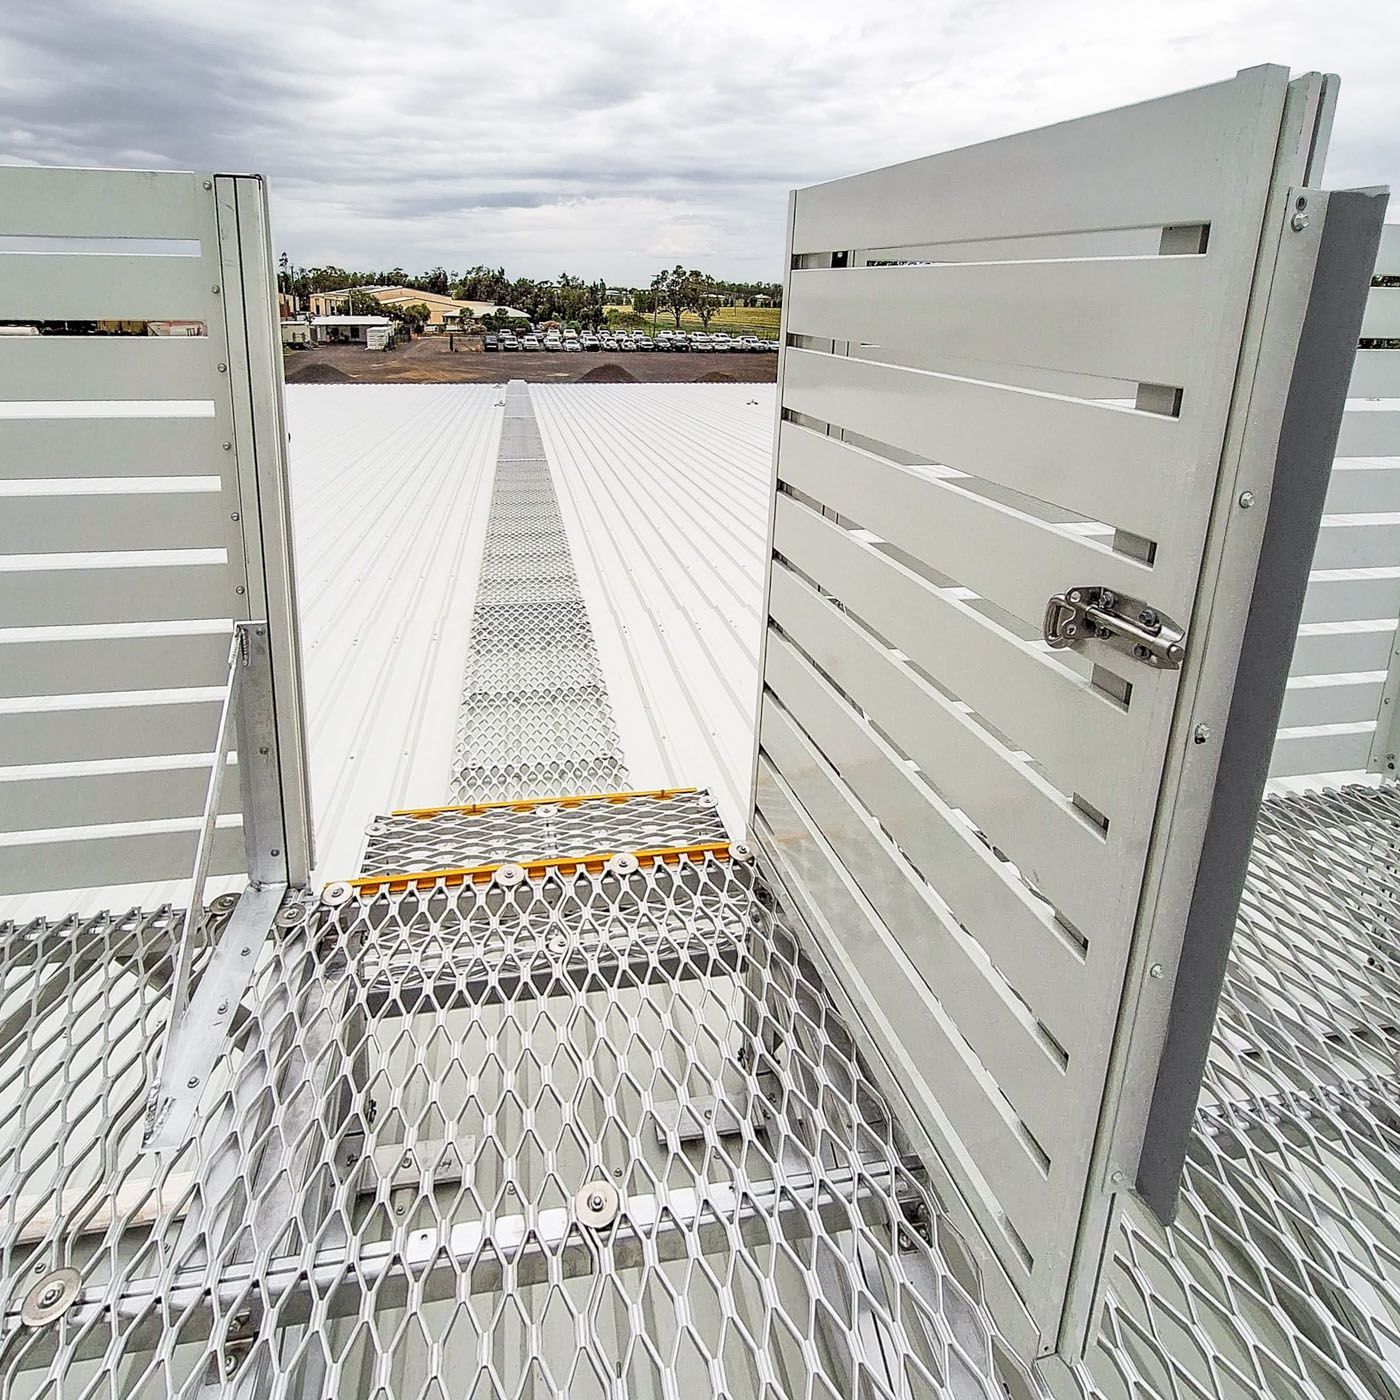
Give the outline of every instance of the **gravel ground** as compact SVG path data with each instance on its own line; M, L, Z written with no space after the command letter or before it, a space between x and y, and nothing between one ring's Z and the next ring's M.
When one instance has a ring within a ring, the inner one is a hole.
M775 382L778 356L768 353L632 352L623 354L600 352L482 352L478 341L457 339L457 351L449 351L447 336L423 336L402 347L385 352L372 352L357 346L327 346L285 352L287 383L499 383L515 377L541 383L600 382L626 383Z

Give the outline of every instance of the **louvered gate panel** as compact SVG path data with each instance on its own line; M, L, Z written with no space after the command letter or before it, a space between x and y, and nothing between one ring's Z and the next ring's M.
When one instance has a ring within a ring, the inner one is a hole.
M793 202L754 826L768 863L801 912L876 1061L903 1096L954 1211L987 1246L987 1286L1006 1331L1028 1352L1081 1345L1114 1195L1139 1175L1161 1211L1171 1209L1185 1128L1175 1121L1183 1093L1193 1105L1208 1026L1168 1014L1184 938L1182 992L1212 1008L1253 817L1211 807L1216 771L1232 794L1262 788L1267 747L1251 717L1228 723L1235 683L1276 719L1288 657L1259 630L1280 615L1292 630L1344 392L1302 374L1308 294L1321 267L1339 259L1353 337L1363 276L1351 245L1320 257L1328 197L1301 189L1326 137L1328 85L1267 67L1192 93L796 192ZM1269 500L1286 399L1309 388L1325 443L1294 433L1287 491ZM1290 559L1261 584L1265 518ZM1200 863L1208 820L1216 869ZM1257 566L1262 593L1245 628Z
M271 790L281 790L254 853L267 878L306 878L309 839L301 756L299 672L287 542L278 338L273 315L263 186L258 178L143 172L7 169L0 171L0 323L30 323L44 334L0 334L0 892L9 895L180 879L191 874L236 620L266 622L279 678L277 730L261 759ZM247 871L238 770L225 782L211 871Z

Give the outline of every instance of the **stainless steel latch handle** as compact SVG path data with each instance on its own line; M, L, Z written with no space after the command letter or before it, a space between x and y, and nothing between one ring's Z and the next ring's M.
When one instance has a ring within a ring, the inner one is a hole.
M1045 641L1053 648L1064 648L1095 639L1145 664L1162 669L1178 669L1184 660L1186 639L1184 630L1151 605L1101 586L1079 586L1051 596L1046 605L1042 628Z

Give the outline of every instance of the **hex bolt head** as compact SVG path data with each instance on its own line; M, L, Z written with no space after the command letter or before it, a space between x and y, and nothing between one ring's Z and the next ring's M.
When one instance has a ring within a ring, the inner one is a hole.
M1149 969L1149 976L1154 979L1161 979L1164 974L1164 970L1162 964L1158 963L1153 963Z
M1238 502L1241 509L1250 509L1255 504L1255 496L1253 492L1246 490L1239 495Z
M200 1081L198 1076L190 1076L187 1081L187 1087L193 1089L197 1087Z
M1211 731L1208 725L1204 724L1198 724L1193 731L1193 740L1196 745L1203 745L1208 742L1211 736Z
M61 1286L55 1283L43 1289L39 1295L39 1301L42 1306L48 1307L57 1302L62 1292Z

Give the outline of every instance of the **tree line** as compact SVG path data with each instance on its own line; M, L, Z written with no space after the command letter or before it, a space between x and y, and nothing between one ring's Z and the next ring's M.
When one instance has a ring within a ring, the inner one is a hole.
M603 280L590 280L565 272L550 280L509 277L503 267L476 266L461 273L438 266L415 276L400 268L358 271L333 266L294 267L284 252L279 263L279 289L304 300L312 293L370 286L403 286L460 300L492 302L518 309L536 323L555 319L587 326L604 324L608 287ZM723 280L679 266L658 274L645 289L620 289L637 312L665 311L673 315L678 327L682 312L693 311L707 327L715 307L728 303L755 305L761 297L774 306L781 302L781 284Z

